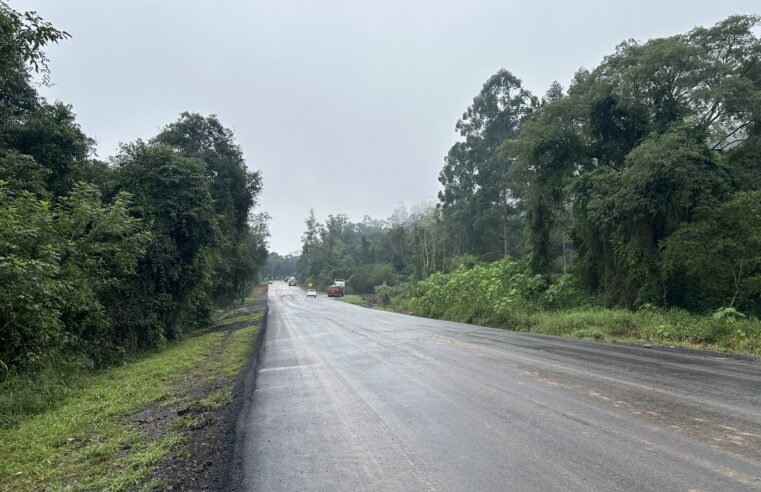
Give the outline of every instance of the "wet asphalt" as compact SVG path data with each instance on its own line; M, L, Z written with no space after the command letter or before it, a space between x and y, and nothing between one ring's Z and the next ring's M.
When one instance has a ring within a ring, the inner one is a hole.
M324 297L307 299L303 290L277 283L270 286L268 326L254 389L246 398L237 429L242 445L242 476L246 489L264 491L333 490L574 491L720 491L761 490L761 365L716 354L690 354L659 351L647 348L520 333L415 317L358 307Z

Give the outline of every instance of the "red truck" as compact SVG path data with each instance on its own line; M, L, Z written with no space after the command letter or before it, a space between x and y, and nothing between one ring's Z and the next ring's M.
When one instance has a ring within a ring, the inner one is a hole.
M327 297L343 297L345 294L345 286L344 282L337 282L332 285L326 289Z

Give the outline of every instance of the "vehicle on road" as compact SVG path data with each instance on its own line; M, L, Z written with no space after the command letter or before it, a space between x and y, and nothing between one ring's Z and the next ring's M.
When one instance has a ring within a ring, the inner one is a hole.
M343 297L345 294L345 290L344 286L336 284L333 284L326 289L326 294L327 292L328 297Z
M306 293L306 296L309 297L317 297L317 293L315 289L308 289Z
M289 276L287 280L288 286L296 286L297 281L295 277L293 276L290 277Z

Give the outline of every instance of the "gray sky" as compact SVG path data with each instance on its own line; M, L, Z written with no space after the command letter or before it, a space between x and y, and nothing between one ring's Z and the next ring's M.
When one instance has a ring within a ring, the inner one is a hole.
M541 96L554 79L566 86L578 67L593 68L625 38L645 39L684 32L697 25L710 25L734 13L760 13L758 0L519 1L475 0L327 0L321 1L195 0L10 0L16 10L35 10L74 37L49 50L54 87L42 90L43 95L72 104L84 131L97 140L100 158L111 156L119 143L152 136L183 111L218 114L223 124L234 129L250 167L261 170L265 179L261 208L272 215L271 248L283 254L299 249L307 210L314 207L320 219L330 213L347 213L355 221L366 215L387 218L400 202L411 204L435 196L439 188L437 177L447 150L457 138L454 125L489 75L504 67L522 79L526 87Z

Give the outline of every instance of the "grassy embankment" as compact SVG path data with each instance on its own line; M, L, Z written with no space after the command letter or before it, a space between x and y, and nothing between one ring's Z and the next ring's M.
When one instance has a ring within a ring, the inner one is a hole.
M700 316L676 310L643 310L634 312L621 309L589 308L580 308L572 310L550 311L540 312L526 316L524 324L515 328L521 331L608 341L642 344L650 343L693 347L759 355L761 351L761 321L749 319L717 319L711 316Z
M370 304L367 300L362 297L358 295L347 295L347 296L335 298L339 301L351 304L363 306L370 306Z
M440 319L445 319L516 331L563 336L618 343L671 345L757 355L761 355L761 321L755 319L698 315L679 310L655 309L645 309L638 311L597 307L581 307L573 309L539 310L532 312L515 313L509 317L491 316L487 314L479 316L466 315L458 316L455 310L445 313L431 313L421 309L408 299L396 299L382 309Z
M393 287L384 285L376 287L377 299L385 308L431 318L451 320L519 331L618 342L691 346L741 353L761 355L761 321L730 308L721 308L710 314L697 314L675 309L666 309L646 305L635 311L601 307L578 287L571 276L564 276L548 286L543 278L528 273L523 265L507 258L494 263L459 269L445 274L435 274L424 280L414 283L403 283Z
M124 365L89 374L81 373L55 379L38 379L25 386L17 379L2 384L3 398L0 411L0 490L119 490L140 484L159 460L185 440L190 432L213 419L213 411L230 402L233 381L245 365L260 325L261 312L255 311L245 315L219 319L211 328L169 346L163 351L145 354ZM149 427L137 417L141 412L151 414L163 410L168 416L165 422L152 422ZM188 408L194 410L180 417L174 408Z

